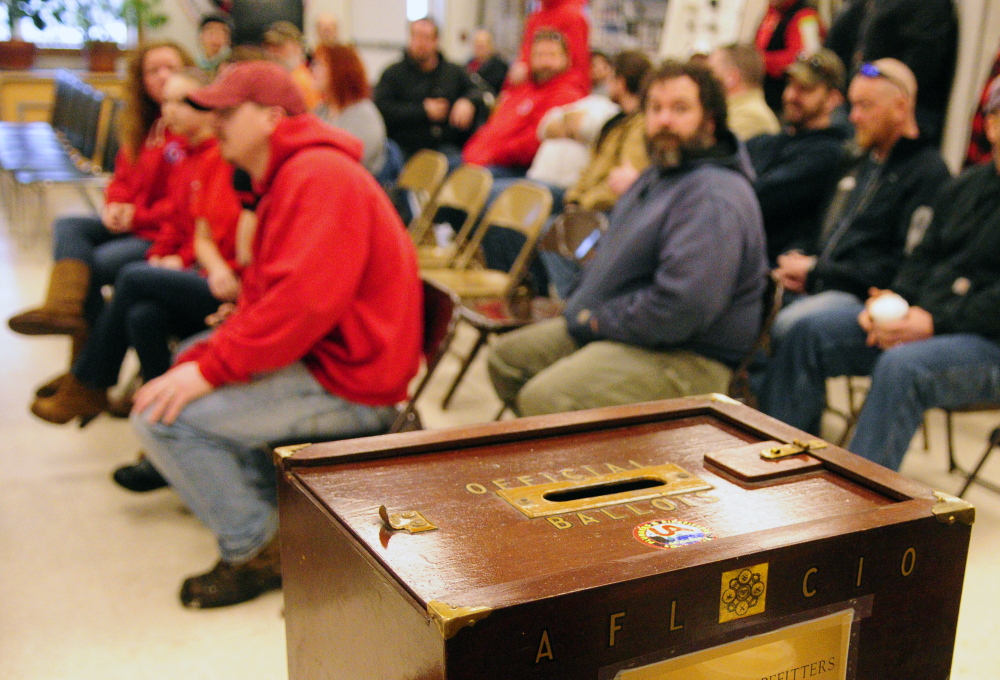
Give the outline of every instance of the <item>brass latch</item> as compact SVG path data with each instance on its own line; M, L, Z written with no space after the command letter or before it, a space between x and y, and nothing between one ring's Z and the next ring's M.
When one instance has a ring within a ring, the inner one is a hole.
M404 530L411 534L439 529L438 527L430 522L427 518L417 511L406 511L390 514L384 505L379 508L379 514L387 528L397 531Z
M761 457L770 460L775 460L784 458L825 448L828 446L826 442L819 440L802 441L794 439L791 443L765 449L761 453Z

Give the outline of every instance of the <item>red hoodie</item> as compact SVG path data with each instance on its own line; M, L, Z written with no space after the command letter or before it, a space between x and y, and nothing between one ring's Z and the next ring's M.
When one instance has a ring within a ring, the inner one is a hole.
M135 236L149 240L155 239L163 221L169 218L174 209L168 190L169 175L174 165L187 155L187 143L185 138L167 130L160 119L153 125L144 145L133 159L125 149L120 150L117 156L113 176L105 191L105 202L110 203L129 203L135 206L131 232Z
M356 138L328 126L309 113L281 120L271 138L269 166L255 190L262 197L257 208L258 224L251 264L245 269L237 309L208 340L185 353L177 361L197 361L203 377L214 386L245 381L302 360L316 378L330 393L354 402L374 406L394 404L406 398L408 383L418 370L422 339L422 291L414 246L384 191L360 163L362 145Z
M554 29L566 38L570 61L570 79L582 92L581 97L589 93L591 88L590 69L589 28L581 0L542 0L540 9L526 18L520 53L518 60L529 65L531 46L535 33L541 29Z
M204 218L208 221L215 242L223 258L235 269L235 233L242 205L232 183L232 166L221 157L216 138L210 138L189 149L186 157L175 165L169 177L167 193L173 207L173 213L165 219L154 242L146 253L147 258L179 254L186 268L195 264L194 239L195 219Z
M504 91L497 107L484 125L469 139L463 150L463 162L484 166L529 167L541 143L537 135L537 127L546 113L553 108L574 102L585 96L568 71L539 86L530 80Z

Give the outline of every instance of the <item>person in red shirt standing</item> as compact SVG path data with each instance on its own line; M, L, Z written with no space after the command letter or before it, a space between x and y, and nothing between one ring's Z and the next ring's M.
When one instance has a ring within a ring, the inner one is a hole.
M764 56L766 72L764 84L765 100L777 116L782 114L782 94L787 83L786 70L803 53L809 55L820 49L825 32L818 13L807 0L770 0L768 10L757 31L755 45Z
M586 0L541 0L541 7L526 19L519 57L509 70L507 88L519 85L526 81L531 74L530 61L532 48L536 34L541 31L556 31L565 37L569 59L570 79L582 92L581 96L588 94L591 87L589 37L589 24L583 9Z
M131 420L153 464L218 540L221 559L210 572L186 579L179 593L182 605L196 609L241 603L280 586L276 491L269 445L291 439L320 441L384 433L396 416L394 405L406 398L409 380L417 373L422 341L422 291L415 248L385 193L360 163L362 145L357 139L309 114L292 78L277 64L257 61L232 65L212 84L188 95L195 105L214 110L221 154L249 173L259 200L252 260L244 271L236 308L209 337L182 352L168 372L146 384L137 392Z
M496 108L487 121L469 140L463 150L463 162L488 167L496 178L524 176L540 145L537 133L538 124L547 112L555 107L571 103L585 96L587 89L581 88L574 80L573 74L568 71L569 55L565 37L556 31L542 30L534 35L530 56L531 76L527 81L504 91Z

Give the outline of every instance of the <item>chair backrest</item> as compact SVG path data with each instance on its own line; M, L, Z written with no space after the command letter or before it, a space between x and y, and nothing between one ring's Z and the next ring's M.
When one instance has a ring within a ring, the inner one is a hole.
M453 336L459 319L460 301L453 292L425 278L423 285L424 324L422 350L425 360L426 369L423 377L407 403L406 407L399 415L389 431L394 433L411 429L419 429L419 418L415 416L415 402L424 389L437 365L446 352Z
M423 149L414 154L406 163L399 175L396 186L414 193L421 208L425 206L440 186L447 173L448 164L447 157L442 153L427 149Z
M751 348L734 371L728 389L728 395L750 406L756 406L756 399L750 387L749 380L749 369L759 352L769 352L770 338L770 331L776 317L782 308L784 292L783 286L773 273L769 272L766 277L766 284L763 299L762 316L760 329Z
M57 131L65 131L72 118L72 105L77 88L84 83L79 78L68 71L61 69L55 75L55 92L51 114L50 126Z
M120 147L119 124L121 114L125 104L123 100L115 99L112 103L105 128L105 135L102 154L101 155L101 169L104 173L111 174L114 172L115 162Z
M539 250L552 251L569 260L579 262L592 258L594 251L593 246L581 257L577 257L577 251L581 244L597 231L603 235L608 229L608 220L605 214L600 212L580 209L581 210L564 211L555 219L537 245Z
M105 97L104 93L95 89L88 84L80 82L74 86L74 99L67 126L61 131L65 142L70 148L70 152L78 155L86 161L92 160L97 150L98 133L102 107Z
M457 252L468 238L486 203L493 181L491 173L483 167L471 165L463 165L452 172L444 181L431 200L414 220L410 228L410 233L415 244L420 246L431 233L434 221L440 208L451 208L462 211L466 216L455 237L454 245Z
M534 182L523 180L514 183L496 197L481 221L480 226L456 258L454 264L455 269L465 269L470 266L488 229L496 227L506 227L522 233L526 240L509 272L508 292L514 288L524 275L532 257L543 226L551 214L553 199L549 189Z

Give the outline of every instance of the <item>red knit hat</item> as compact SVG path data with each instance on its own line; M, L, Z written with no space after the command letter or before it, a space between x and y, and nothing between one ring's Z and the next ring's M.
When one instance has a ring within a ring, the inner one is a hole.
M282 108L289 115L298 115L307 111L303 97L288 72L278 64L266 61L249 61L235 64L224 69L213 83L189 93L188 99L199 108L207 110L222 109L235 107L247 102L251 102L264 106L276 106Z

